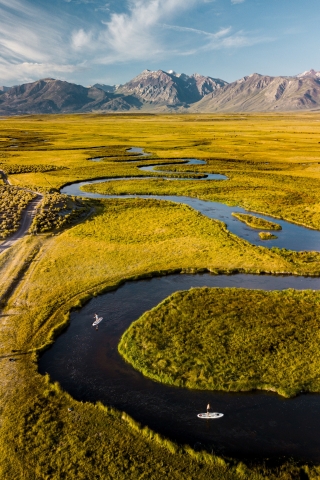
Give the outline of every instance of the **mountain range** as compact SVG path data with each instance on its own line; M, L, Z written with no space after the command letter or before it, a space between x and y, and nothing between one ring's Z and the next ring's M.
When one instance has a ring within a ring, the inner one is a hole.
M320 72L310 70L292 77L280 76L274 77L255 73L230 83L218 78L200 75L196 73L190 76L172 71L166 72L162 70L155 71L145 70L126 84L113 86L101 84L85 87L64 81L47 78L31 83L10 87L0 86L0 115L13 115L51 113L118 112L140 111L145 112L197 112L202 113L221 112L316 110L320 110Z

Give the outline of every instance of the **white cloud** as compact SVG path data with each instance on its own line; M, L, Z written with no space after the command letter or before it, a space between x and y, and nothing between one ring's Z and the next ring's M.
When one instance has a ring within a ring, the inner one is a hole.
M75 49L80 49L84 47L88 47L91 45L92 39L92 32L86 32L82 29L77 30L79 31L74 31L72 34L72 40L71 38L72 47Z
M246 0L231 0L231 3L234 4L239 4L244 2Z
M41 10L28 5L24 2L16 0L9 1L5 0L0 0L0 55L4 58L10 58L16 61L21 60L29 60L39 62L47 61L51 56L51 52L62 55L63 51L61 40L62 32L57 28L56 19L52 19L46 13Z
M181 18L184 10L191 10L198 5L200 0L128 0L128 8L121 13L107 13L109 20L93 24L85 19L80 20L75 16L61 15L61 10L55 15L42 8L35 6L31 0L0 0L0 84L30 81L46 76L70 78L73 73L85 69L98 68L102 65L139 61L143 63L149 61L153 62L171 58L176 55L194 55L213 50L244 47L271 40L255 34L241 31L236 32L230 27L220 28L215 33L187 26L169 25L176 18ZM64 0L70 3L95 3L97 7L91 10L102 9L107 12L112 2L88 0ZM244 0L231 0L235 3L240 3ZM201 0L202 3L212 3L207 0Z
M94 41L97 49L101 49L101 55L98 61L105 64L138 60L157 60L179 54L184 55L196 54L200 52L228 48L241 48L268 41L272 39L241 31L233 32L231 27L222 28L213 33L190 27L171 25L162 22L181 14L181 9L190 9L197 4L198 0L129 0L130 10L126 13L113 13L108 22L103 22L106 29L100 33ZM182 33L179 44L179 38L170 44L165 32L167 30L174 30ZM184 33L197 35L200 39L196 42L186 37ZM188 50L187 43L194 44ZM232 0L239 3L245 0ZM102 47L106 53L102 53ZM202 1L207 4L207 0Z
M103 42L106 53L101 58L101 62L110 63L117 61L123 61L143 59L154 59L155 57L170 53L162 42L160 23L164 20L168 20L185 9L189 9L196 4L196 0L131 0L129 4L129 9L128 13L112 13L110 21L105 22L106 30L99 35L99 42Z
M204 36L205 42L201 45L180 53L183 55L193 55L200 52L214 50L230 48L238 48L250 46L260 43L273 41L275 39L270 37L259 36L241 31L236 32L232 32L232 27L221 28L221 29L214 33L192 28L172 25L164 25L165 28L182 32L191 33L198 35Z
M183 27L174 25L170 25L164 24L163 27L169 29L178 31L183 32L193 33L206 36L207 37L218 38L224 36L230 32L231 31L231 27L223 28L218 31L219 32L213 33L202 30L197 29L188 27Z
M26 1L16 0L0 0L0 85L8 82L20 83L24 81L30 81L45 76L64 75L79 69L80 61L73 57L66 45L69 41L68 26L64 21L57 17L50 15L42 9L34 6Z
M59 78L63 78L67 74L73 73L77 71L85 70L85 66L83 65L64 64L44 63L23 62L14 64L3 61L0 61L0 72L1 84L11 83L18 84L31 82L36 79L48 77L54 77L59 76Z

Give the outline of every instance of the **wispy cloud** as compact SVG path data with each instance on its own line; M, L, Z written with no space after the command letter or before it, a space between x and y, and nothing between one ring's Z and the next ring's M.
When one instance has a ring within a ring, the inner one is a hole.
M238 48L251 46L260 43L274 41L274 37L268 37L248 32L240 31L234 32L231 26L221 29L214 33L202 30L191 28L165 24L164 27L168 29L200 35L204 37L204 42L196 47L180 53L183 55L193 55L200 52L214 50L230 48Z
M72 47L76 50L84 48L92 45L92 41L93 35L91 31L87 32L86 33L83 29L79 29L79 30L73 32L72 35L71 39Z
M0 0L0 83L11 82L22 82L29 81L43 76L69 73L83 67L77 64L65 48L69 41L67 32L69 27L61 19L55 18L44 10L25 1L15 0ZM78 37L78 43L82 40Z
M106 4L98 6L99 7L95 7L95 11L109 12L111 8L110 5L110 3L106 3Z
M272 40L252 32L236 31L231 27L218 28L212 32L188 26L171 25L178 18L183 18L183 11L190 11L202 4L214 2L216 0L127 0L126 7L111 0L65 0L66 3L74 3L74 10L80 13L84 9L75 4L92 4L92 12L91 22L85 18L69 15L61 15L61 11L57 11L56 15L44 8L37 6L30 0L0 0L0 84L25 82L46 76L55 76L69 78L76 72L113 64L135 62L154 62L180 55L194 55L209 51L220 49L249 47L248 46ZM119 13L111 12L112 6L123 9ZM234 3L241 3L245 0L230 0ZM104 15L106 20L96 19ZM67 11L73 10L65 5Z
M182 12L182 10L189 9L196 4L196 0L131 0L129 6L129 11L125 13L116 13L112 14L110 20L105 23L106 30L100 34L99 41L104 43L106 53L101 58L101 62L111 63L115 61L122 61L154 58L168 52L167 48L161 43L161 34L159 25L164 19L167 20Z
M231 0L232 5L233 4L237 4L244 3L245 0Z
M231 27L221 28L216 32L210 32L186 26L171 25L167 23L161 23L181 15L182 9L192 9L196 4L198 0L130 0L128 12L111 14L109 21L103 22L105 29L93 36L92 31L84 32L82 28L72 34L72 47L83 51L90 49L96 52L96 61L103 64L108 64L142 60L159 60L164 57L169 57L176 54L189 55L204 51L227 48L239 48L271 40L264 37L259 37L242 31L234 32ZM177 37L174 43L170 44L165 32L167 30L181 32L181 43ZM195 43L186 38L185 33L190 33L204 38ZM193 44L191 48L186 47L188 42ZM232 0L239 3L245 0ZM203 0L204 4L209 0Z
M65 65L50 63L35 63L29 62L11 63L4 61L0 61L0 72L1 84L6 84L6 82L18 84L31 82L36 79L48 77L54 77L57 75L60 77L66 74L71 74L77 71L85 71L85 65L79 65L65 64Z
M231 27L223 28L219 30L219 31L215 33L209 32L206 31L193 28L180 26L163 24L163 27L168 29L175 30L181 32L193 33L206 36L207 37L217 38L222 37L226 35L231 31Z

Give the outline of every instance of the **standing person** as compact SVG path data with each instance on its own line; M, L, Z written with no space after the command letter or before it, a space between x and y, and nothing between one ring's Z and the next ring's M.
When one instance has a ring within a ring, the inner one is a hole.
M207 407L207 415L208 417L211 409L211 408L210 404L208 402Z
M94 317L94 321L97 321L99 318L97 314L95 312ZM96 330L98 330L98 323L96 326Z

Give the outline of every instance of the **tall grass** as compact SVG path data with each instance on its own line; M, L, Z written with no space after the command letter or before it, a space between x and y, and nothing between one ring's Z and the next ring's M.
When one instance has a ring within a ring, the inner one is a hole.
M125 332L119 345L119 352L136 368L145 375L161 382L190 388L211 390L240 391L259 389L274 391L286 397L293 396L302 391L320 392L320 338L318 334L320 323L320 294L308 291L300 292L292 290L277 292L254 291L239 289L200 288L176 293L164 301L157 307L146 313Z
M235 213L236 212L232 213L232 215L239 220L243 222L249 226L253 228L259 229L278 230L276 231L282 230L282 227L278 224L274 222L269 221L262 218L247 214Z

